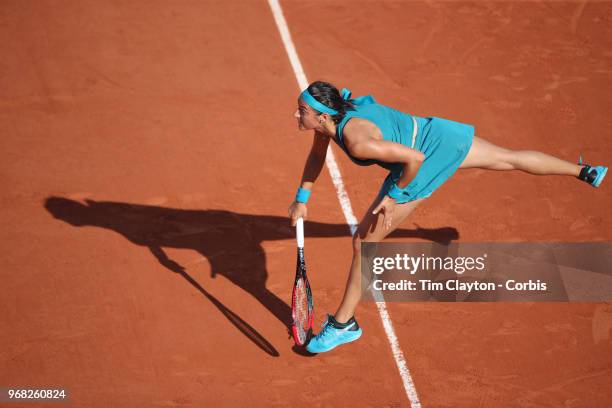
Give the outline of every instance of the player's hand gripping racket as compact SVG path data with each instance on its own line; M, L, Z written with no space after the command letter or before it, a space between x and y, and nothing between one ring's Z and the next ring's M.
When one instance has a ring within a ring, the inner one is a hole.
M300 346L306 345L312 335L313 317L313 302L311 290L306 273L306 268L304 254L304 225L303 218L298 218L296 225L297 251L297 260L296 273L292 297L292 316L293 320L292 327L293 336L296 344Z

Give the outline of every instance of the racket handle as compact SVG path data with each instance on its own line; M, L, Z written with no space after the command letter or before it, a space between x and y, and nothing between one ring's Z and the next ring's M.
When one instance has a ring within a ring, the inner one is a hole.
M304 247L304 221L302 217L301 217L297 219L296 226L296 235L297 245L300 249Z

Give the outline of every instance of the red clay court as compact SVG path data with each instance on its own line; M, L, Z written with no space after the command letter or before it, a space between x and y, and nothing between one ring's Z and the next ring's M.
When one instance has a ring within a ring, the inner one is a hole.
M357 311L365 334L358 342L311 358L295 350L286 329L295 264L294 231L287 216L313 136L298 130L293 115L300 89L268 1L7 1L0 6L1 59L0 63L1 247L0 388L66 387L70 400L53 406L110 407L372 406L377 407L612 407L612 303L387 303L386 308L416 392L410 399L375 303L363 303ZM355 96L373 94L380 103L420 116L438 116L476 125L476 135L508 148L541 150L572 161L582 154L589 163L612 165L612 2L452 1L353 2L281 1L282 11L306 77L350 88ZM518 241L609 242L612 238L610 179L597 190L569 178L463 169L414 212L393 241ZM306 252L318 323L339 304L351 256L351 234L329 172L324 169L312 194L306 226ZM381 168L358 168L334 145L333 150L354 214L360 219L387 173ZM41 402L0 406L48 406Z

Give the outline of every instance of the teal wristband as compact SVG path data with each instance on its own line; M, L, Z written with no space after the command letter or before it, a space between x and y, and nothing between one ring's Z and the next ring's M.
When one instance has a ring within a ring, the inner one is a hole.
M401 197L405 194L405 190L398 187L396 183L395 184L394 182L392 187L387 194L390 197L397 200L397 199Z
M310 190L299 187L296 196L295 201L306 204L310 196L311 192Z

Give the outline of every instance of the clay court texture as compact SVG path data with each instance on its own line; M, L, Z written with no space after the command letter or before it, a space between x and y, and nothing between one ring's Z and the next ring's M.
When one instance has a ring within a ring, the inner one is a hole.
M287 217L312 141L312 132L299 132L293 115L300 86L273 13L273 1L4 1L0 4L0 120L1 242L0 387L69 389L70 399L55 406L110 407L370 406L375 407L606 407L612 406L612 303L386 303L387 321L376 303L362 303L356 312L365 334L359 341L322 355L308 356L294 348L287 329L295 263L295 233ZM438 116L475 125L476 135L508 148L540 150L574 162L581 153L588 163L612 165L612 2L464 1L281 1L280 6L305 77L350 88L355 96L373 94L379 102L421 117ZM521 173L462 169L420 206L389 240L458 242L521 241L603 242L612 240L612 179L595 189L570 177L537 177ZM324 169L311 196L306 231L306 258L314 296L317 326L340 302L352 254L350 224L329 171ZM358 168L334 145L332 150L352 212L359 220L375 196L387 172L378 167ZM396 339L390 338L386 322L391 323Z

